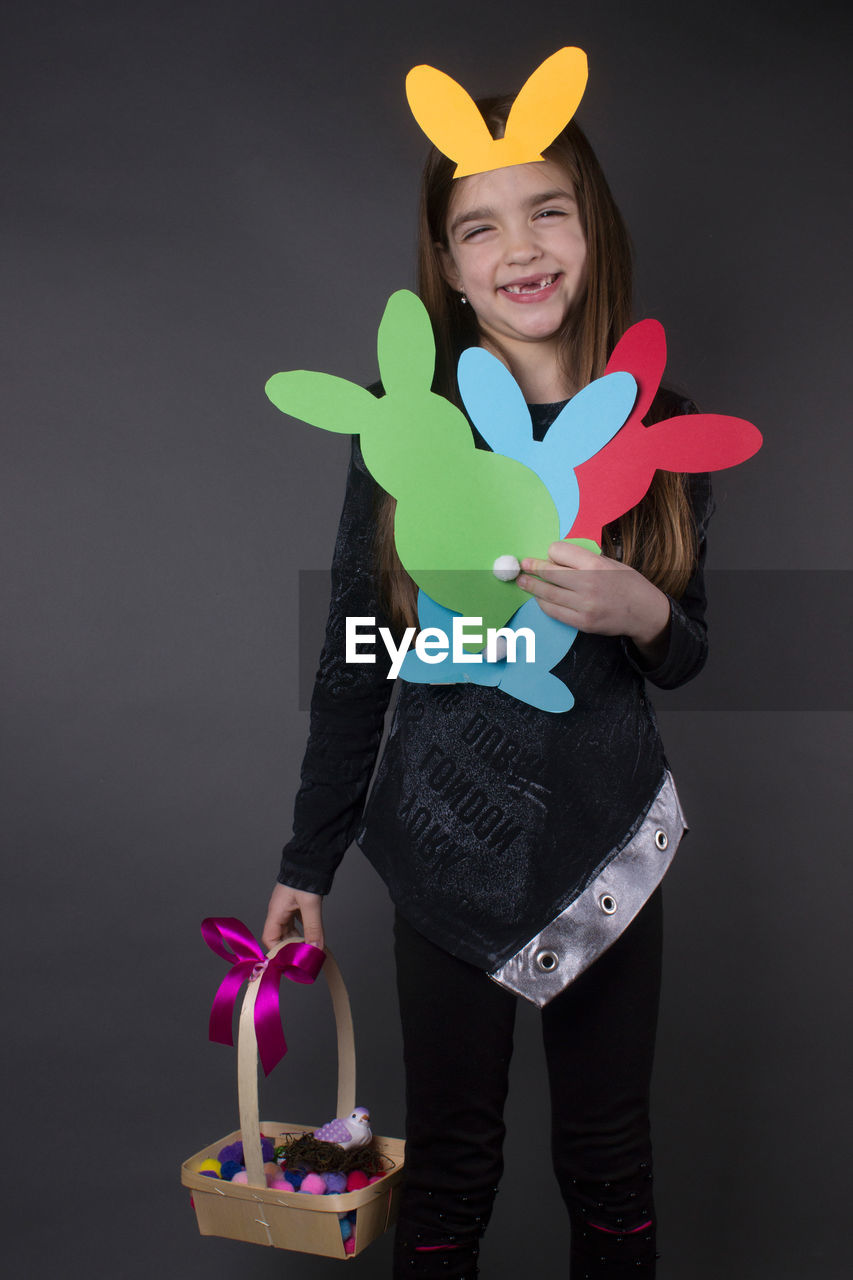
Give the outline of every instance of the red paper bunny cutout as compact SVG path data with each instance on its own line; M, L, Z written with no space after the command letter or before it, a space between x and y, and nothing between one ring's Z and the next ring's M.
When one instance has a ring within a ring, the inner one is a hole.
M637 402L622 428L600 451L577 468L581 504L568 537L589 539L601 544L602 528L638 504L646 493L657 469L683 473L714 471L737 465L758 452L763 440L756 426L742 419L716 414L692 414L664 420L646 428L642 421L657 392L666 362L666 342L662 325L651 318L633 325L618 342L604 372L629 372L638 384Z

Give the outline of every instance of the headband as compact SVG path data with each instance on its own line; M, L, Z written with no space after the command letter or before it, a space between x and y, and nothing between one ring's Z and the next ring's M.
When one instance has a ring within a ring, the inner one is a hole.
M530 76L518 94L509 113L503 138L493 138L480 111L466 90L448 75L428 65L415 66L406 78L406 93L412 113L423 131L438 149L456 163L454 178L545 159L541 153L557 136L574 116L584 92L588 76L587 56L582 49L565 46L545 60Z

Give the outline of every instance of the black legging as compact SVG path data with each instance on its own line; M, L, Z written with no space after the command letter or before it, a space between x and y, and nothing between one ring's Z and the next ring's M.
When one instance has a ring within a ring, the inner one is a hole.
M648 1104L659 996L662 935L661 895L659 890L614 945L541 1013L550 1084L553 1164L572 1223L571 1279L654 1275L655 1242ZM397 915L395 945L407 1084L406 1172L395 1249L395 1277L474 1277L479 1239L489 1219L502 1168L503 1119L517 999L477 969L434 946Z

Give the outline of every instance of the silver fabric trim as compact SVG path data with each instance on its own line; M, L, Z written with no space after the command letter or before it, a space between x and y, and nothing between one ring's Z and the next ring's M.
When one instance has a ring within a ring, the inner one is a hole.
M610 861L584 891L542 930L489 976L497 983L541 1007L561 992L610 946L634 918L661 881L687 828L671 773L667 772L663 783L636 834ZM546 952L547 964L540 961Z

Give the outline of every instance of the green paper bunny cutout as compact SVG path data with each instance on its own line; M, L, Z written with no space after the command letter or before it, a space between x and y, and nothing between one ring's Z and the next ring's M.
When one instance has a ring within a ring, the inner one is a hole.
M267 396L282 412L325 430L359 435L365 464L378 484L397 499L395 541L400 560L417 585L434 600L456 612L483 619L483 628L501 627L530 597L512 582L499 581L491 570L500 555L547 557L548 546L560 538L558 514L547 487L535 472L513 458L477 449L467 420L458 408L430 390L435 368L435 345L431 324L424 306L414 294L403 289L390 296L378 332L378 364L385 393L381 398L346 380L318 372L298 371L275 374L266 385Z

